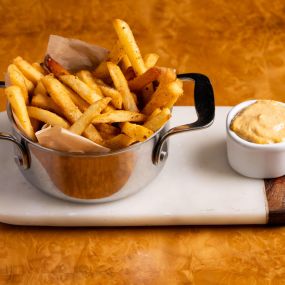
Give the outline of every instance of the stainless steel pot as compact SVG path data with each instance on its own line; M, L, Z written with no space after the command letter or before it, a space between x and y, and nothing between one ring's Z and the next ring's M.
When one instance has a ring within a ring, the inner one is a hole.
M175 127L169 130L167 124L146 141L135 144L125 149L102 154L94 153L82 154L58 151L46 148L30 140L21 133L17 127L13 118L10 106L8 105L7 109L9 120L11 121L13 134L0 133L0 139L4 140L8 140L14 143L14 152L17 164L24 177L34 186L48 194L65 200L88 203L94 203L112 201L128 196L138 191L144 187L156 177L163 167L166 161L168 153L167 139L172 135L182 132L196 130L209 127L213 122L215 113L214 98L213 90L210 81L205 75L193 73L177 75L181 80L195 80L194 94L196 111L199 119L194 123Z

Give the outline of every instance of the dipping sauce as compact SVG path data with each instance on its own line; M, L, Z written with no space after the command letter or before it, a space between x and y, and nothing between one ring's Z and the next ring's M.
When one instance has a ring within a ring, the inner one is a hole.
M269 144L283 142L285 141L285 105L279 102L272 100L258 100L238 113L232 121L230 128L233 131L239 136L247 141L259 144Z

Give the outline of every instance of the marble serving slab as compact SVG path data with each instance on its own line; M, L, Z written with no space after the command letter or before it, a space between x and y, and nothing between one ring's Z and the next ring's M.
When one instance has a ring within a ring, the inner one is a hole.
M237 224L263 224L267 223L268 212L264 181L246 178L234 172L228 165L226 154L225 131L225 120L229 107L217 107L215 122L211 127L205 130L180 134L169 139L169 157L163 170L154 181L138 193L118 201L95 205L66 202L46 195L29 184L21 174L13 160L12 144L8 142L0 142L0 159L1 163L0 172L0 222L19 225L64 226L137 226L160 225L214 225ZM195 109L191 107L175 107L171 121L172 126L191 122L196 119ZM0 131L9 131L9 125L6 113L0 113Z

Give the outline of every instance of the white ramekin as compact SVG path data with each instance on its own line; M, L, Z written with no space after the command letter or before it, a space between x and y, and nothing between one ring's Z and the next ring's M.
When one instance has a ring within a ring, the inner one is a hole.
M245 176L253 178L273 178L285 175L285 142L272 144L258 144L246 141L230 130L230 125L232 120L236 114L246 107L257 101L255 100L249 100L251 101L246 101L232 108L228 114L226 122L227 138L227 154L229 163L232 168L239 173Z

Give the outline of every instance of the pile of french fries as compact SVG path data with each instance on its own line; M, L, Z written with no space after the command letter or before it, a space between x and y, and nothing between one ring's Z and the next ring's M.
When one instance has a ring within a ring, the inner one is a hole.
M126 147L137 142L142 142L151 136L165 124L171 116L170 110L177 100L183 93L182 82L176 78L175 70L156 66L158 59L158 55L153 53L142 56L131 30L126 22L116 19L113 24L118 36L118 40L105 61L101 62L94 70L80 70L76 74L72 74L47 54L43 63L30 63L20 57L15 58L8 68L8 74L11 85L4 90L9 101L19 127L29 139L36 141L35 133L45 124L52 126L59 126L79 135L83 136L100 145L113 149L118 149Z

